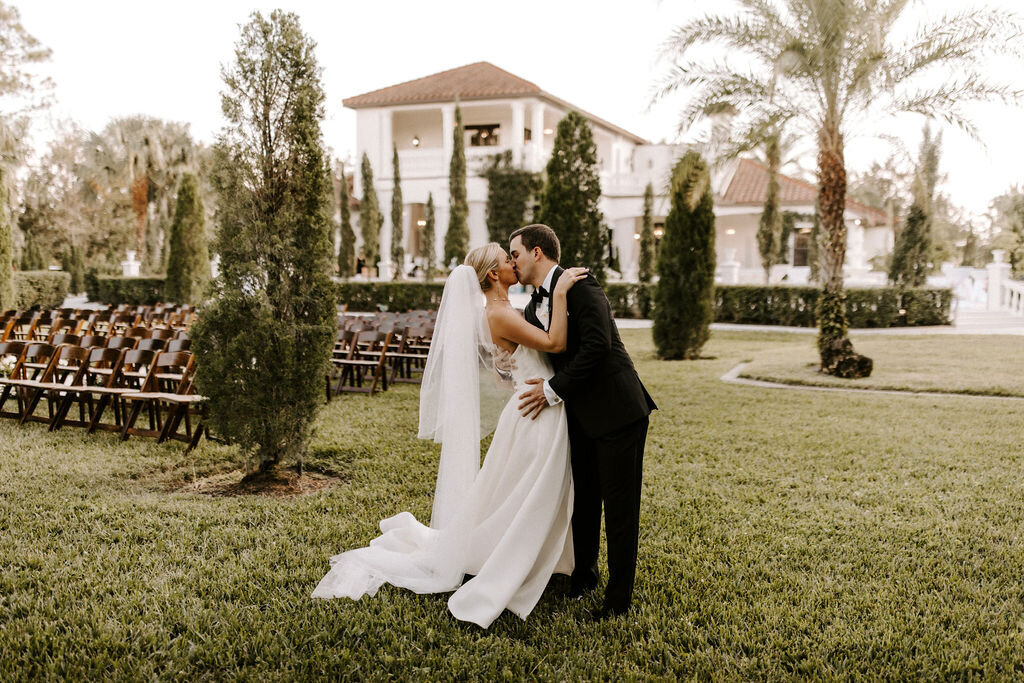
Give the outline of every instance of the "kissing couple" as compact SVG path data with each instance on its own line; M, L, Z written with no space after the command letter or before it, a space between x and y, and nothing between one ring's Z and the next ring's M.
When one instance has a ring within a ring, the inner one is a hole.
M419 436L442 444L430 526L404 511L380 522L381 535L367 546L331 557L331 569L312 593L319 598L373 596L384 582L420 593L453 592L446 603L454 617L487 628L506 609L526 620L554 574L570 574L569 594L575 598L597 588L601 514L604 508L609 575L598 619L623 614L630 610L637 562L642 462L650 412L657 408L639 378L619 337L604 290L585 268L560 268L560 243L551 227L535 223L512 232L508 254L496 242L472 250L446 281L421 386ZM482 466L480 462L481 388L503 372L516 389L503 408ZM536 287L523 314L511 306L507 290L518 282Z

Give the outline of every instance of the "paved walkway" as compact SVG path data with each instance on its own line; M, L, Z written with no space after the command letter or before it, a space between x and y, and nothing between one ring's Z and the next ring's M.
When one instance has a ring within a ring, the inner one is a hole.
M741 362L720 378L722 382L762 388L783 389L801 391L818 391L848 393L902 396L969 398L1009 401L1024 401L1024 397L987 395L945 392L927 392L838 387L833 387L779 383L740 377L740 373L749 363Z

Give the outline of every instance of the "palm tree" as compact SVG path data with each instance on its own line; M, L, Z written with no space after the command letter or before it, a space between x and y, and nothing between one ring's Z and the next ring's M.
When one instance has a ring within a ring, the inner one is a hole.
M946 15L918 27L904 44L896 42L894 29L911 0L737 0L742 11L730 16L707 15L677 28L666 42L665 53L674 63L655 99L685 88L691 97L682 114L681 127L689 127L709 108L727 103L753 120L787 114L808 127L817 137L818 204L822 229L818 247L823 289L819 302L819 349L822 372L851 377L870 370L870 361L854 354L847 335L842 273L846 247L844 134L860 119L909 112L942 119L977 137L977 131L962 109L966 102L993 99L1016 100L1020 92L990 80L981 68L986 59L996 53L1009 54L1023 32L1019 19L1002 12L972 8ZM723 60L708 62L692 54L695 48L709 45L726 47L731 57L744 59L743 69ZM938 85L926 80L940 71L955 75Z

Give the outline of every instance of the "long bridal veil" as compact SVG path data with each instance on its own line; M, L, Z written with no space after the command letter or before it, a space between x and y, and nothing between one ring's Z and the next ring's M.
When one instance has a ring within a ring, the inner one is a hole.
M313 597L349 597L354 599L373 594L385 582L423 594L457 589L462 582L472 521L468 511L475 503L469 494L480 467L481 411L481 386L493 385L492 345L484 313L484 300L474 268L462 264L453 270L445 285L421 386L418 436L442 444L430 527L421 524L410 512L403 512L379 522L382 534L366 546L331 557L332 569L314 590ZM497 421L485 412L483 420L491 426Z
M447 527L464 501L464 494L478 473L480 466L480 442L482 433L493 428L497 417L486 407L482 409L482 399L490 397L493 377L492 344L484 313L484 301L474 268L461 264L453 270L446 282L435 325L435 329L421 385L418 436L442 444L430 526L439 529Z

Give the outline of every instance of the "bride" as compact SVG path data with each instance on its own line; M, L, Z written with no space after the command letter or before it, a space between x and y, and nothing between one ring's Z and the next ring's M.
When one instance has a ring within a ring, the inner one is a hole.
M552 293L553 307L549 333L529 324L509 302L508 288L518 282L510 257L496 242L469 252L463 265L454 269L446 282L421 388L419 436L441 442L441 453L430 527L424 525L407 511L379 522L382 534L366 546L331 557L331 569L311 595L322 598L373 596L384 582L420 593L453 592L447 604L454 617L487 628L506 608L525 619L537 603L552 573L570 574L574 565L570 525L573 497L566 418L563 403L542 411L534 420L519 415L516 390L503 408L484 462L480 465L480 388L495 375L492 357L511 354L511 377L516 389L524 389L527 378L551 378L553 371L544 353L564 350L567 334L566 292L588 273L584 268L569 268Z

